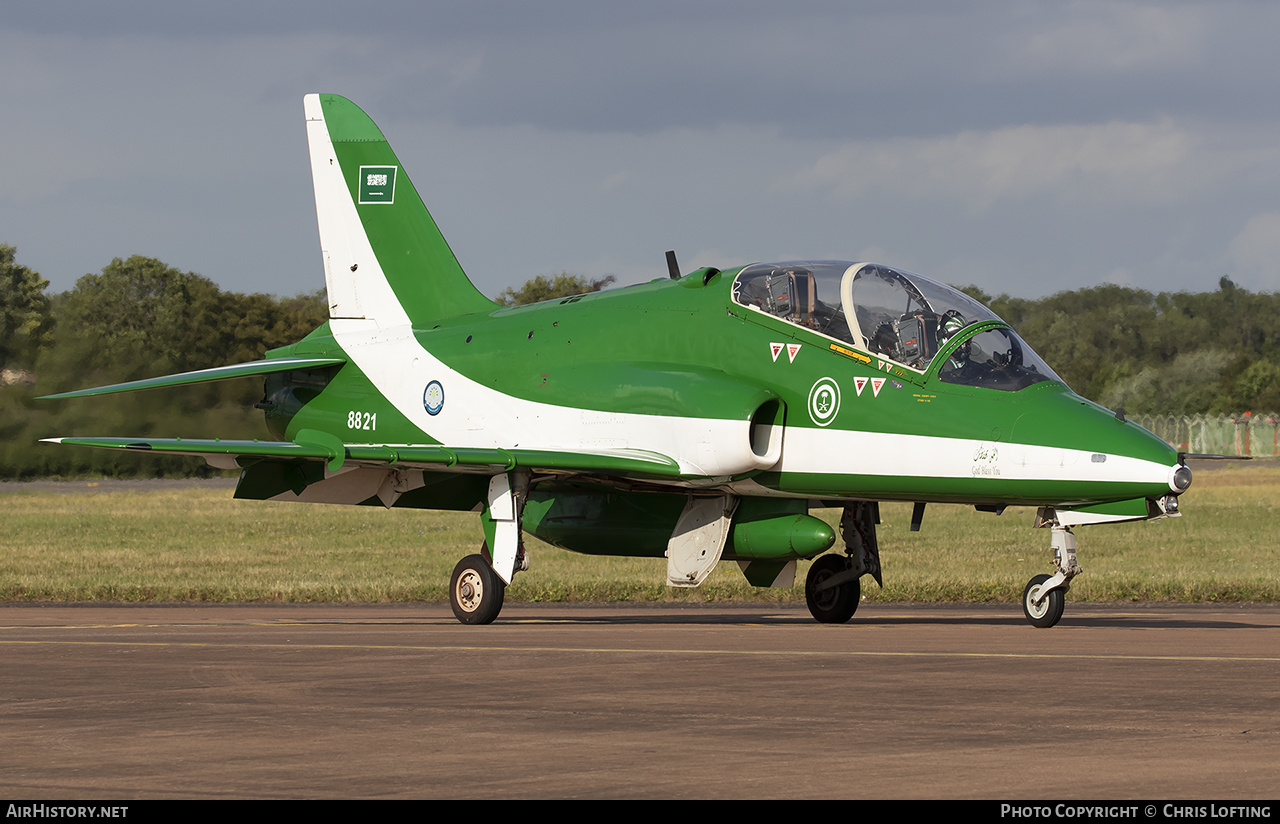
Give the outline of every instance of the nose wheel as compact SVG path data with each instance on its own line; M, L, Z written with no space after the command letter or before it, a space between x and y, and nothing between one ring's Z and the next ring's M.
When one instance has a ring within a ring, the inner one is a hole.
M1053 577L1046 574L1040 574L1031 579L1024 590L1023 599L1024 616L1034 627L1047 628L1054 626L1062 617L1065 606L1065 595L1063 589L1057 588L1045 590L1044 585Z

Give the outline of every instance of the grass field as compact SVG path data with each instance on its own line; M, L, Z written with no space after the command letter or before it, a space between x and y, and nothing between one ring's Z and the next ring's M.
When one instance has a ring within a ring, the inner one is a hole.
M454 563L477 548L481 539L477 515L374 508L236 501L226 489L185 488L181 491L77 493L14 491L0 492L0 600L113 601L443 601ZM1280 499L1280 465L1257 463L1197 472L1194 486L1182 500L1184 517L1144 523L1077 528L1082 574L1074 581L1069 600L1280 601L1280 556L1274 536L1277 503ZM1049 570L1049 532L1032 528L1034 509L1009 509L1000 518L957 506L930 505L920 533L909 533L910 504L883 505L879 536L886 589L864 579L865 600L930 601L1018 601L1029 577ZM803 601L803 587L758 590L747 586L735 564L726 562L697 590L672 589L664 586L665 560L576 556L529 539L533 568L515 577L507 600L542 601L627 600L650 601ZM808 564L802 563L796 580L801 583ZM838 509L824 514L838 523Z

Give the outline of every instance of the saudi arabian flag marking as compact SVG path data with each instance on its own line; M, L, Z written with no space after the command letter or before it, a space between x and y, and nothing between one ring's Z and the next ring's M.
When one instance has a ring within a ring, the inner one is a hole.
M389 204L394 202L394 192L397 166L360 166L360 171L358 203L363 204Z

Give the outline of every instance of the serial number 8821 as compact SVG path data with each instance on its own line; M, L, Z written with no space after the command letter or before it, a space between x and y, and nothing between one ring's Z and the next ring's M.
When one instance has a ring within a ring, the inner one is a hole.
M364 430L376 430L376 423L377 413L372 413L356 411L350 411L347 417L347 426L349 429Z

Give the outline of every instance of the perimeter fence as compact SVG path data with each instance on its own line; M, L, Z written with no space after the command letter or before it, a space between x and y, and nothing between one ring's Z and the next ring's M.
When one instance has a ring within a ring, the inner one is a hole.
M1157 435L1180 451L1193 453L1220 454L1256 457L1280 457L1280 413L1245 413L1231 416L1148 416L1133 415L1128 418Z

